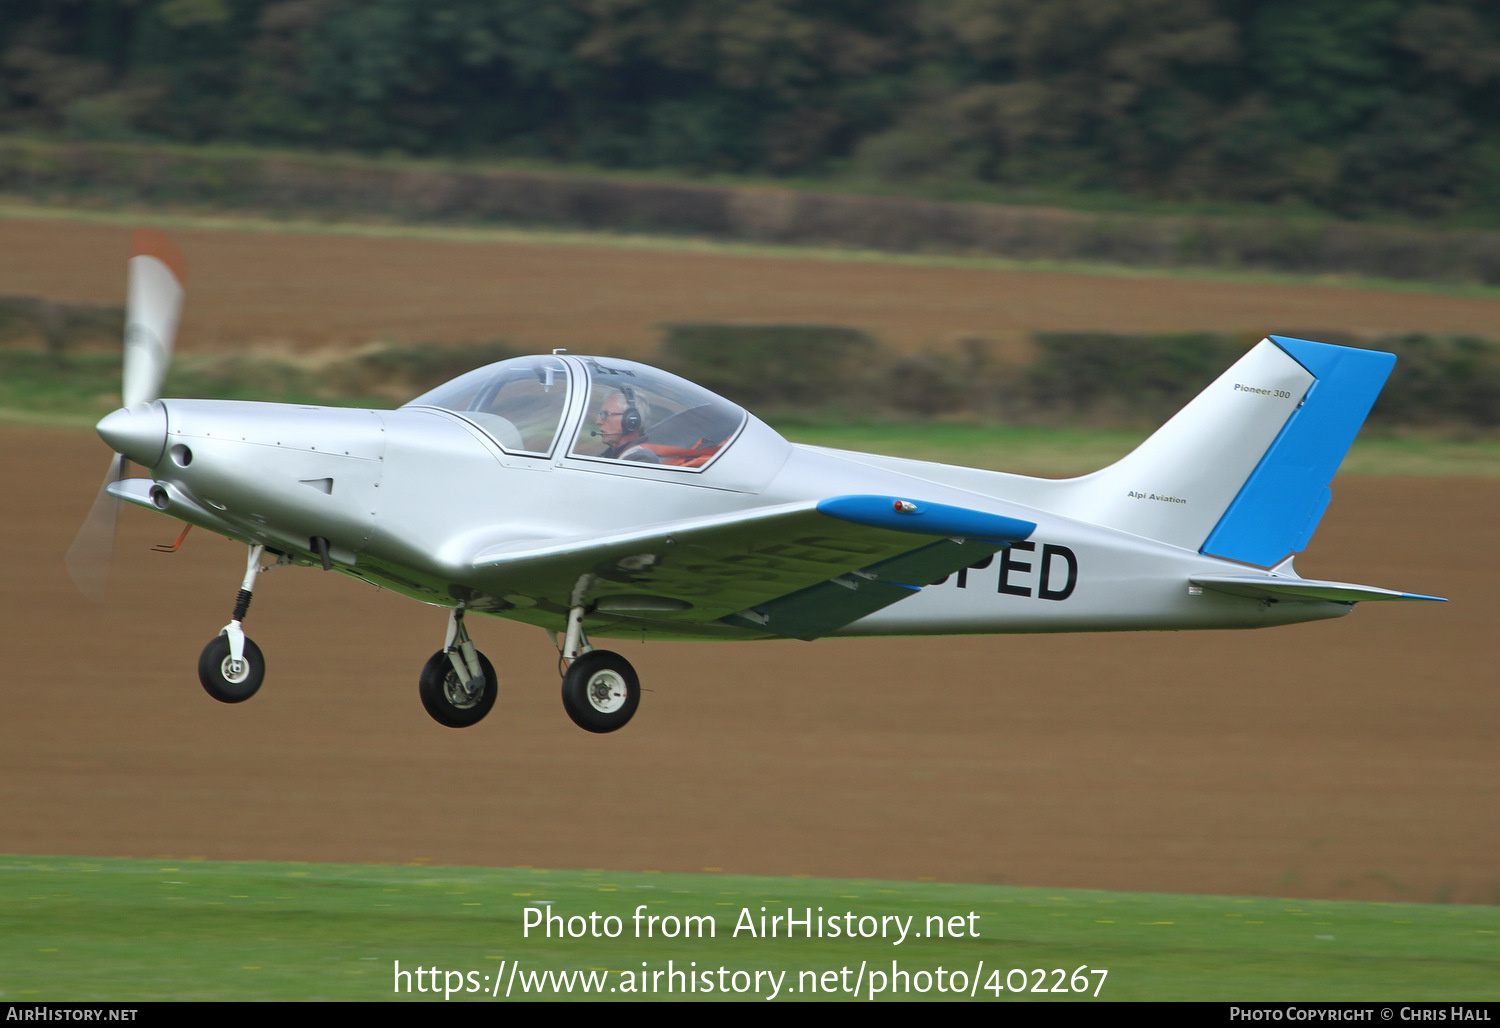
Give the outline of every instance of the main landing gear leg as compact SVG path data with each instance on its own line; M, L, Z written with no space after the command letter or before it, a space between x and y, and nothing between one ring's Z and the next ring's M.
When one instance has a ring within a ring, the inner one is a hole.
M242 624L251 601L255 582L261 570L260 561L264 548L261 543L250 546L245 578L237 596L231 621L203 650L199 663L199 678L204 688L213 698L226 703L240 703L252 697L262 684L265 671L264 659L258 646L244 634Z
M630 663L616 652L592 649L582 626L585 607L575 606L570 609L561 656L567 666L562 683L562 700L568 715L579 727L594 733L614 732L628 723L638 707L640 694L638 677Z
M497 677L490 661L474 647L464 623L464 611L462 607L451 610L443 648L429 659L420 676L419 691L423 706L436 721L447 727L467 727L480 721L492 708L498 692Z

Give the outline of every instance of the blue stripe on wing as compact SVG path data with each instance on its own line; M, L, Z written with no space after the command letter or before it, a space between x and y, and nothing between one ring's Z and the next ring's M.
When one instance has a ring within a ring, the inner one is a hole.
M874 495L844 495L821 500L816 508L822 514L853 523L885 529L942 537L1013 542L1027 539L1038 526L1033 522L951 505L910 500L898 497Z

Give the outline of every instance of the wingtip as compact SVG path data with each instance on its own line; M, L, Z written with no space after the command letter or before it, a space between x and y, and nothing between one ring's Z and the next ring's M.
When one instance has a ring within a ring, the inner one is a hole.
M141 256L150 256L162 262L172 273L180 284L185 284L187 275L187 265L180 252L168 236L159 230L151 229L139 229L134 232L132 240L132 257Z

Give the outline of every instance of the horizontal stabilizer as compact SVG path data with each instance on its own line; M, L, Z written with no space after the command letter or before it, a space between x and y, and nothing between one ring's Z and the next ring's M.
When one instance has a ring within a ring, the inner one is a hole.
M1446 602L1446 598L1416 594L1412 594L1369 586L1338 582L1253 576L1195 576L1188 578L1191 584L1225 593L1253 598L1284 600L1318 600L1351 603L1366 601L1421 600Z

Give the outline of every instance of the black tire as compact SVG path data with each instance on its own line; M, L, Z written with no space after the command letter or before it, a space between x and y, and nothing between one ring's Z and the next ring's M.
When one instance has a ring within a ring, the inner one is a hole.
M244 639L243 668L240 672L232 671L229 638L220 634L207 645L200 656L198 669L201 684L211 697L223 703L239 703L249 699L258 691L264 679L265 664L261 649L249 638Z
M424 709L440 724L452 728L468 727L482 720L491 710L496 700L498 691L497 677L491 662L481 653L476 652L486 684L477 699L468 697L447 653L440 650L428 660L421 673L419 684L419 692Z
M610 651L594 650L575 659L564 676L562 684L562 698L565 709L575 724L588 731L601 734L616 731L628 723L638 707L640 696L639 680L631 664L619 654Z

